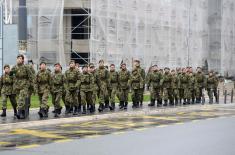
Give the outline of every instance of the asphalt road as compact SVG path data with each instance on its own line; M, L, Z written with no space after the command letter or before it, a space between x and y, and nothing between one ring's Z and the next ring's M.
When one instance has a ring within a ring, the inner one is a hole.
M235 155L235 116L230 117L226 117L189 122L181 124L172 124L165 126L147 128L140 130L129 131L117 134L111 134L97 137L93 137L81 139L60 143L54 143L40 146L35 148L6 151L0 152L1 155L50 155L54 154L61 155L67 154L82 155L131 155L144 155L142 154L151 155L161 154L168 155Z

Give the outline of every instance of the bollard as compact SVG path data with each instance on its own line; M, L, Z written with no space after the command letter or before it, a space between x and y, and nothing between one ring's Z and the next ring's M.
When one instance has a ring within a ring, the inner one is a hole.
M220 90L218 88L217 95L217 102L219 105L220 95Z
M227 96L227 90L225 90L224 95L224 104L226 104Z
M233 99L234 91L232 88L231 95L231 103L233 103Z

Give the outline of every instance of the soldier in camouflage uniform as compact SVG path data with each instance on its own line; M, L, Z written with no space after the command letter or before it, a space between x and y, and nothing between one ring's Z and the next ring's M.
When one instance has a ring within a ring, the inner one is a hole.
M162 78L162 74L159 72L158 67L159 66L156 65L152 66L152 71L148 74L146 83L147 85L148 90L150 87L150 95L151 101L149 105L147 106L155 106L155 101L157 98L157 106L160 106L161 104L160 92L161 90L160 82Z
M82 114L86 114L86 105L89 104L90 104L90 112L93 113L94 105L92 98L92 93L93 91L92 86L94 86L94 80L93 75L88 72L88 66L86 65L84 66L83 67L83 72L80 76L80 79L78 85L79 91L80 89L81 98L82 110L83 108Z
M187 75L187 71L184 67L182 70L182 74L179 76L180 82L180 98L184 100L183 103L184 104L186 104L190 102L190 94L189 89L190 79L188 73Z
M117 92L118 86L118 72L115 71L115 66L116 65L112 64L110 66L110 75L109 82L110 84L108 88L110 100L111 103L110 108L111 111L115 109L115 100Z
M90 63L89 66L89 72L93 77L93 83L91 84L92 94L92 103L90 103L94 106L90 107L90 112L93 113L95 112L95 106L97 97L98 85L98 78L95 67L93 63Z
M106 108L104 107L109 107L109 103L105 102L105 101L108 97L108 93L109 77L109 73L107 69L105 68L104 64L104 60L100 60L99 63L99 68L97 70L98 83L99 91L99 109L98 107L99 112L101 112ZM105 103L106 105L103 104Z
M64 87L64 77L61 70L61 66L60 63L56 63L54 66L54 73L52 75L51 81L52 79L51 85L52 83L51 87L52 103L54 106L54 116L57 117L61 114L62 107L60 103L62 98L62 95Z
M27 114L29 114L29 109L31 105L31 97L34 92L35 92L34 87L34 83L30 83L29 92L28 96L26 98L26 102L25 100L26 104L27 106L28 104L28 109ZM34 79L35 79L36 73L34 69L34 64L32 60L29 60L27 65L26 66L28 67L32 74L33 78Z
M15 94L12 94L13 83L13 79L10 75L10 66L8 65L4 65L4 75L1 76L0 83L0 89L2 100L2 109L3 111L1 115L0 116L2 117L6 117L7 101L8 97L9 98L11 103L14 110L14 116L18 115L17 114L17 106L15 96Z
M164 102L163 106L167 106L168 104L168 100L171 106L172 105L173 105L172 89L172 75L170 73L170 69L167 67L165 67L164 70L165 71L160 83L161 83L161 85L163 89L163 96Z
M75 61L73 60L71 60L69 64L69 69L65 72L64 76L66 93L66 104L68 105L65 105L66 109L65 114L68 114L72 112L73 110L73 115L78 115L80 107L79 108L78 97L78 81L80 77L80 73L75 67Z
M13 76L13 94L16 94L17 102L17 111L18 109L17 118L20 119L24 119L27 117L26 112L27 109L28 111L28 106L27 108L25 102L27 95L28 97L30 84L34 82L33 75L31 71L25 64L24 66L24 56L20 54L20 55L17 56L17 65L15 65L12 69L10 73L10 76Z
M213 92L216 102L217 103L219 103L218 98L218 91L219 79L217 75L218 73L217 72L213 72L213 74L215 78L216 81L214 85Z
M206 87L205 87L208 93L209 99L209 103L212 104L213 104L213 92L215 87L214 87L217 81L216 80L215 76L213 75L213 71L210 71L208 76L206 80Z
M132 108L139 108L141 100L141 96L142 90L144 86L144 80L142 78L141 74L139 74L139 72L137 68L134 68L132 71L132 73L129 80L129 84L128 85L130 86L131 90L131 95L133 104Z
M178 105L179 97L179 93L180 81L178 76L177 75L175 70L171 70L172 78L172 90L173 88L172 92L173 90L173 96L172 94L174 101L175 105Z
M123 63L121 65L121 69L118 74L119 76L119 81L118 79L119 83L120 97L120 107L118 108L123 109L127 109L128 104L128 100L129 88L128 82L130 78L130 72L127 70L126 65L127 64Z
M195 73L193 72L193 68L191 67L189 67L188 71L191 76L190 75L191 85L192 87L190 93L191 91L191 96L192 104L196 103L195 102L196 94L196 85L195 81L196 83L195 77Z
M146 76L145 78L146 74L145 76L145 70L144 69L140 67L140 61L139 60L135 60L134 62L134 66L137 70L141 76L143 80L145 86L145 80ZM144 88L141 88L140 91L140 106L144 105L143 104L144 94Z
M205 82L206 78L204 74L203 75L201 67L197 67L197 71L195 75L195 79L196 95L196 103L201 103L202 99L202 94L203 90L205 87Z
M46 64L45 62L41 62L40 65L40 71L37 73L36 78L36 90L38 94L39 98L40 105L40 109L38 113L40 117L40 118L47 117L48 117L48 108L49 110L48 100L51 87L51 82L52 82L51 78L51 74L47 69Z
M190 80L189 84L188 89L189 87L189 94L190 92L189 97L190 97L189 100L189 105L191 103L190 100L192 100L192 104L196 103L195 102L195 89L196 91L195 84L196 82L194 74L189 70L187 73L189 76L189 82Z

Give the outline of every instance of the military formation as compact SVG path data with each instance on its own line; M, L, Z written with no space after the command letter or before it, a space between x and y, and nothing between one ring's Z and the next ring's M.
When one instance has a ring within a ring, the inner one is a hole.
M129 71L125 63L121 63L119 70L117 72L115 64L111 64L109 67L105 66L104 60L100 60L97 69L93 63L83 66L81 71L75 61L71 60L67 69L63 75L60 63L54 64L54 70L50 71L45 62L40 62L39 71L36 73L32 64L25 64L23 55L17 55L17 64L11 68L8 64L4 66L4 73L0 80L0 85L2 100L2 112L1 117L6 117L7 99L9 98L13 108L15 117L19 119L24 119L28 117L30 109L31 94L37 94L40 107L38 114L40 118L47 118L49 110L48 98L51 95L54 108L53 112L55 117L59 117L62 112L62 107L61 100L64 103L66 115L76 115L96 112L96 103L100 104L97 109L100 113L106 110L114 111L116 108L116 103L119 102L119 109L124 110L128 109L129 93L132 101L132 109L143 107L145 89L150 91L150 103L147 105L151 107L156 106L162 106L183 105L200 103L204 104L205 100L204 96L205 89L208 93L209 99L209 103L212 104L214 99L218 104L218 97L217 90L219 79L212 70L206 76L199 66L194 73L192 67L171 69L167 67L161 69L156 65L151 66L147 74L143 68L141 68L139 60L135 60L132 67L133 69Z

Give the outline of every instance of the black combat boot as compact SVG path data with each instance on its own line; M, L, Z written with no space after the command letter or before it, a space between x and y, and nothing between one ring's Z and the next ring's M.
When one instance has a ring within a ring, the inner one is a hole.
M95 105L93 104L91 104L90 111L90 113L94 113L95 111Z
M84 105L82 106L83 108L82 114L86 114L86 106Z
M133 102L132 108L137 108L137 103L135 102Z
M155 99L151 99L150 105L149 103L148 106L151 107L155 106Z
M167 106L168 105L168 101L166 100L164 100L164 102L163 106Z
M6 109L2 109L2 114L0 116L2 117L6 117Z
M209 104L213 104L213 98L209 98Z
M179 105L178 104L178 99L175 99L175 106Z
M190 105L190 99L187 99L187 104Z
M66 105L65 108L66 108L65 113L67 115L68 115L70 110L70 106Z
M120 104L119 109L124 109L124 101L120 101Z
M186 105L187 104L186 99L184 99L183 104L184 105Z
M15 107L13 107L14 113L14 117L17 117L17 108Z
M74 108L73 115L78 115L78 106L75 106Z
M136 108L139 108L140 106L140 102L136 102Z
M99 112L103 112L104 108L104 104L102 103L100 103L98 110Z
M143 101L141 101L139 105L141 108L143 105Z
M43 118L43 113L44 113L42 108L40 108L38 114L40 118ZM20 110L18 111L22 113L22 110Z
M158 98L157 103L157 107L160 107L162 104L160 100Z
M127 110L128 106L128 102L125 102L124 106L124 110Z
M112 112L115 108L115 103L111 103L111 106L109 107Z
M74 110L74 107L72 106L70 106L69 113L72 114Z
M109 107L109 101L107 99L105 102L105 107L103 108L108 109Z
M54 112L54 116L55 118L59 117L60 113L59 115L60 111L60 109L55 109Z

